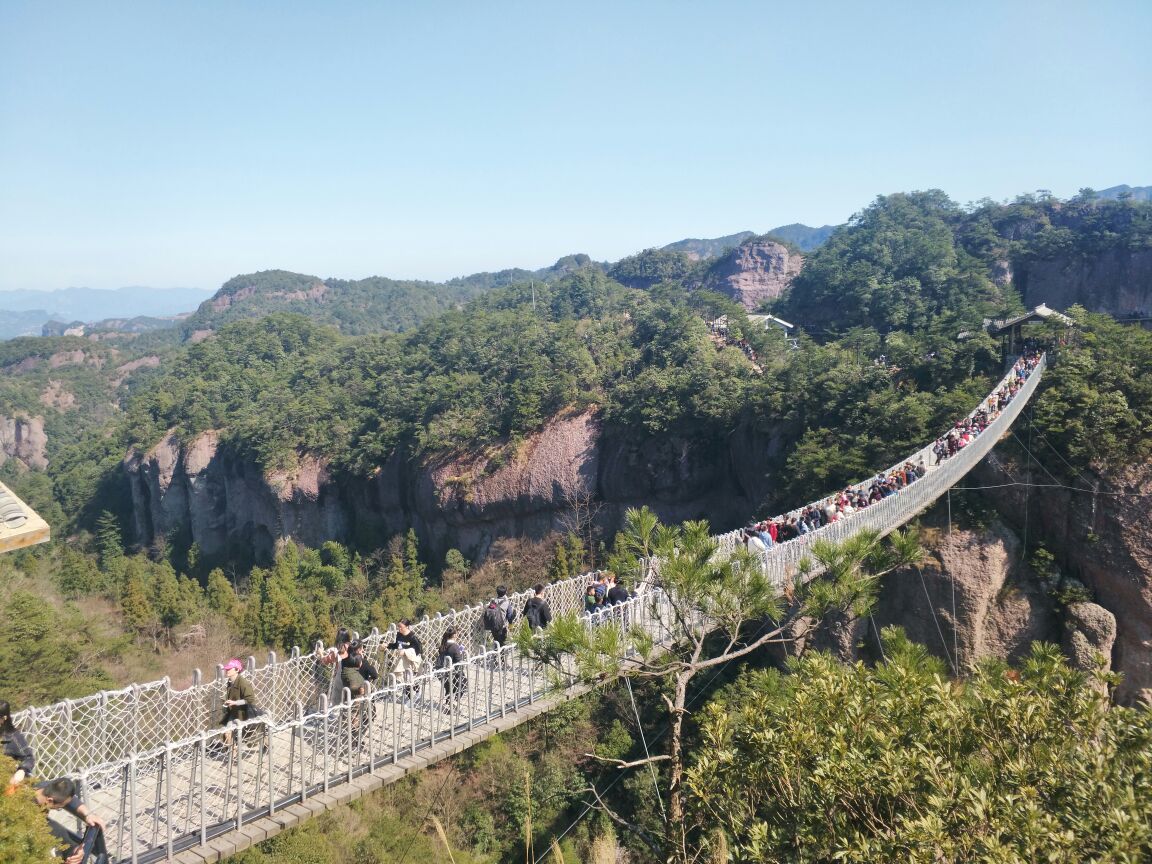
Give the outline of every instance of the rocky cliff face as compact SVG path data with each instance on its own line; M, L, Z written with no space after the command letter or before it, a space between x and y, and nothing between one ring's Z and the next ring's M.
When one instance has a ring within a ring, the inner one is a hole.
M1096 603L1115 618L1115 645L1111 652L1113 668L1125 677L1116 694L1121 701L1132 703L1152 699L1152 531L1148 529L1147 502L1152 499L1152 465L1140 465L1100 479L1097 494L1060 489L1031 490L1013 485L984 492L1006 518L1022 526L1026 518L1030 537L1045 544L1066 574L1085 584ZM980 485L992 486L1011 482L1009 475L1027 478L1027 468L1001 459L995 464L984 460L973 475ZM1097 621L1082 628L1086 641L1098 641L1108 624Z
M1089 258L1076 257L1032 262L1017 268L1014 278L1023 295L1025 305L1030 308L1043 303L1057 309L1065 309L1077 303L1092 311L1105 312L1121 318L1137 311L1152 313L1152 250L1133 251L1114 249Z
M47 437L43 417L15 416L11 418L0 416L0 467L10 459L15 459L28 468L43 470L47 468L48 462L46 456Z
M1118 617L1098 603L1066 598L1069 580L1057 572L1036 572L1026 558L1019 534L1000 517L984 527L950 528L939 507L928 515L924 541L929 553L921 567L901 569L887 576L872 617L866 620L844 621L806 622L809 632L804 635L814 648L829 650L849 661L863 654L879 658L879 630L892 625L902 627L908 636L961 672L984 657L1016 662L1027 655L1034 640L1060 644L1072 666L1087 672L1117 668L1126 674L1140 669L1117 648ZM1117 698L1130 702L1141 697L1134 679L1118 690Z
M1060 642L1061 628L1054 602L1022 557L1020 539L999 519L983 530L939 530L923 566L895 571L886 580L874 617L877 628L895 624L904 628L910 638L951 661L955 668L962 671L979 658L992 657L1015 661L1026 654L1033 640Z
M348 521L323 464L305 459L296 475L262 473L245 462L231 457L212 430L185 445L170 433L146 453L130 452L124 461L134 507L136 540L147 545L159 537L190 536L209 560L237 547L248 547L258 558L269 559L277 540L291 537L314 547L329 539L345 539Z
M123 462L134 506L136 540L147 545L159 536L190 538L209 559L242 545L267 560L278 540L292 538L313 546L330 539L382 544L389 536L415 527L425 551L437 559L450 548L460 548L470 559L482 559L495 539L510 536L541 537L591 520L612 531L628 507L647 504L668 522L702 517L725 529L747 517L764 495L769 460L780 444L775 437L741 429L722 442L674 437L637 441L610 434L592 411L557 418L514 452L479 453L421 463L393 457L370 477L335 477L325 463L306 459L294 473L266 474L230 452L213 431L183 444L171 433L147 452L130 452Z
M779 297L799 272L803 264L803 256L791 252L782 244L770 240L762 239L745 243L724 255L710 270L704 281L704 287L727 295L739 302L748 310L756 310L764 301Z

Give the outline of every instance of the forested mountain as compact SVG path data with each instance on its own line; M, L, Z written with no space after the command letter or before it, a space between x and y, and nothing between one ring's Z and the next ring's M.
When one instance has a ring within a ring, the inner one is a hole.
M227 282L182 325L186 334L218 329L231 321L258 318L278 312L302 314L318 322L335 325L342 333L350 335L411 330L421 322L451 309L459 309L469 300L495 288L523 282L550 282L583 267L596 266L587 255L575 254L560 259L552 266L535 271L512 269L491 273L478 273L441 283L373 277L357 280L318 277L279 270L237 276Z
M1132 187L1126 184L1116 186L1096 191L1096 195L1100 198L1121 200L1128 199L1136 201L1152 201L1152 186Z
M699 239L691 238L678 241L661 247L659 251L686 254L691 260L697 260L716 257L754 236L754 232L748 231L743 231L734 234L712 239Z
M881 331L919 329L929 322L979 310L994 318L1002 301L1001 285L1013 285L1031 306L1044 302L1058 309L1079 303L1094 310L1119 314L1148 305L1152 298L1152 207L1137 202L1101 200L1091 193L1064 202L1047 196L1023 196L1007 206L985 201L967 211L937 191L883 196L839 230L809 260L787 295L773 307L785 318L815 328L871 327Z
M669 522L704 518L718 531L785 510L874 472L940 435L976 404L1003 369L1000 348L982 326L1036 304L1048 290L1083 291L1085 274L1100 276L1090 305L1139 302L1152 291L1140 268L1152 245L1152 204L1084 195L1065 203L1039 195L966 209L933 191L881 196L812 252L773 309L801 326L794 342L752 324L740 304L700 286L724 262L770 240L748 236L722 259L694 261L684 249L647 250L609 267L575 255L544 271L500 271L439 284L374 279L346 281L275 271L234 278L179 332L13 340L0 353L4 479L52 520L57 543L0 561L0 582L10 600L0 616L5 695L40 701L148 673L179 650L215 663L221 651L306 644L344 623L363 628L468 600L504 580L517 585L603 565L627 508L647 504ZM943 693L938 666L895 640L872 672L813 661L790 678L741 682L705 718L710 751L742 747L756 734L740 704L758 705L787 746L749 749L739 771L701 762L690 780L701 790L744 788L791 760L824 758L839 777L861 768L846 751L813 754L787 712L802 698L914 692L934 710L866 718L875 742L957 717L977 744L982 692L1000 701L1035 715L1088 730L1099 744L1145 740L1129 714L1095 725L1091 681L1064 676L1050 653L1026 661L1029 640L1107 630L1074 625L1080 614L1115 613L1109 658L1126 677L1116 693L1132 703L1152 688L1152 670L1140 645L1152 625L1152 559L1140 503L1149 492L1152 333L1073 307L1076 330L1037 328L1033 335L1063 343L1020 442L998 447L996 492L957 492L921 532L932 553L921 568L889 579L874 609L881 622L906 623L938 654L1021 662L1032 694L1059 689L1065 700L1028 702L999 665L980 672L983 691ZM608 770L582 759L597 728L605 758L636 758L635 734L611 716L609 703L558 715L551 740L523 739L534 758L515 762L544 787L568 791L532 804L543 833L578 805L580 784ZM470 821L449 826L450 839L484 862L516 860L524 801L493 792L490 801L459 799ZM743 850L781 849L758 825L774 807L802 830L820 834L803 801L791 808L751 796L747 810L717 814ZM954 775L984 783L981 759L942 745L939 754L893 761L905 777L918 777L939 759L957 760ZM660 822L648 779L621 784L613 800L648 827ZM970 821L945 831L926 797L923 827L969 850ZM509 757L481 750L461 771L489 780ZM24 641L36 645L56 677L23 673ZM954 615L929 618L920 598L960 594ZM846 735L830 709L804 717L822 735ZM848 811L849 789L821 784L822 806ZM315 840L310 859L328 864L346 842ZM1072 772L1048 762L1044 782L1063 789ZM662 703L655 688L638 696L646 718ZM634 838L620 838L639 862L650 860ZM589 832L568 853L583 856L597 837ZM861 837L881 822L844 820ZM1041 475L1047 489L1023 498ZM29 640L25 621L48 635ZM726 333L708 326L723 314Z
M823 245L835 230L835 226L827 225L815 228L798 223L791 224L771 229L767 232L768 236L794 245L803 252L811 252Z
M686 239L660 247L661 252L683 252L694 260L709 258L716 258L758 236L754 231L743 231L730 235L713 239ZM815 228L799 223L793 223L770 229L762 235L794 246L802 252L810 252L822 245L835 230L835 226L827 225Z

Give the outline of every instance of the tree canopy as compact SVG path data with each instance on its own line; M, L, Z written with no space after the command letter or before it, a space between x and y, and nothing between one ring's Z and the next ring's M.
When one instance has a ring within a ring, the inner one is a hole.
M983 662L964 681L949 680L941 663L896 631L885 632L885 661L874 667L842 664L823 654L808 654L788 670L750 673L707 707L701 719L701 739L686 781L699 817L720 829L739 861L901 862L975 861L1024 862L1143 861L1152 853L1152 716L1147 711L1110 707L1100 679L1069 669L1056 647L1037 644L1018 670L994 661Z

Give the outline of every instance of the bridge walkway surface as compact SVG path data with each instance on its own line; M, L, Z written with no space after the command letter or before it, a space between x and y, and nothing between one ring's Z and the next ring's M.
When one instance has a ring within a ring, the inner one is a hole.
M106 820L109 850L115 862L217 861L326 809L361 795L537 715L585 690L571 669L561 673L541 668L509 645L498 651L485 651L481 604L417 622L413 627L430 655L448 627L454 627L472 655L452 671L424 668L419 676L401 681L392 676L372 694L350 701L323 645L306 655L296 649L283 661L273 653L262 667L249 657L247 674L265 714L232 729L235 745L224 745L220 725L225 686L221 669L210 682L194 672L192 685L179 691L166 679L25 710L13 718L37 752L39 778L70 776L78 781L85 801ZM1010 371L992 393L1013 381L1020 386L1013 399L966 448L936 465L931 444L899 462L923 466L924 475L898 492L844 518L762 553L762 567L782 590L801 576L801 564L817 539L840 542L866 528L886 535L915 517L961 479L1006 434L1035 391L1047 362L1043 355L1025 379ZM586 617L587 626L641 626L660 644L672 639L674 614L647 561L638 563L641 590L633 600ZM555 615L580 614L589 574L547 585L545 596ZM380 669L392 669L394 630L370 633L363 641L368 658ZM717 537L722 554L737 548L739 530ZM522 609L530 591L512 597L515 609ZM815 578L819 568L811 567L802 578Z

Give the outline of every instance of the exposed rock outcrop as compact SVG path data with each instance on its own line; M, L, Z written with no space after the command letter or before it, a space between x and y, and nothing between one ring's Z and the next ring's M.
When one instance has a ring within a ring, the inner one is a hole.
M957 669L963 669L980 658L991 657L1014 660L1024 656L1034 640L1059 642L1061 631L1054 604L1027 565L1021 561L1021 543L1014 533L1004 524L996 520L983 531L954 529L940 534L923 566L896 571L887 577L873 617L878 628L893 624L903 627L911 639L921 643L940 656L949 658Z
M333 476L325 462L304 457L295 471L266 473L236 455L211 431L183 444L172 433L147 452L130 452L123 462L134 502L136 541L148 545L158 536L187 536L209 558L243 544L266 560L279 540L290 537L315 546L329 539L383 544L388 537L415 527L425 551L436 559L455 546L474 560L482 558L496 539L511 536L541 537L592 520L609 531L617 526L626 508L648 504L666 521L709 517L718 528L727 528L745 518L762 499L769 457L779 445L772 437L742 429L721 441L672 436L641 441L609 434L593 410L554 419L512 453L506 449L441 458L427 463L392 456L369 477Z
M1089 602L1070 603L1065 610L1063 648L1072 665L1084 671L1092 671L1098 668L1098 659L1103 658L1103 671L1109 671L1117 629L1117 620L1113 614L1099 605Z
M304 458L297 473L282 472L266 475L244 461L231 457L221 445L218 434L209 430L185 445L171 432L146 453L130 452L124 461L132 495L137 539L147 545L159 537L189 536L209 559L243 546L258 558L268 559L277 540L290 537L314 547L329 539L346 539L348 522L324 464Z
M42 417L15 416L10 418L0 415L0 467L10 459L15 459L27 468L43 470L49 465L46 456L47 437Z
M1120 317L1136 312L1152 313L1152 250L1111 249L1090 257L1073 257L1031 262L1020 267L1015 274L1015 281L1022 294L1026 306L1030 308L1043 302L1056 309L1065 309L1075 304L1082 305L1091 311L1104 312Z
M768 239L759 239L744 243L724 255L710 269L703 283L704 287L730 296L749 310L755 310L765 301L780 296L803 267L803 256L790 251L786 246Z
M76 400L75 395L64 386L61 382L50 379L39 397L40 403L46 407L66 411L75 406Z
M1030 491L1027 487L1004 485L1011 483L1010 474L1027 479L1027 469L1001 458L995 464L987 459L978 466L975 477L978 485L1001 486L984 492L1007 519L1021 523L1027 518L1030 537L1044 543L1057 559L1063 570L1087 586L1097 604L1116 617L1116 633L1112 656L1113 668L1124 676L1116 697L1127 704L1152 699L1152 531L1148 530L1147 503L1152 496L1152 464L1133 467L1100 479L1097 494L1064 488Z

